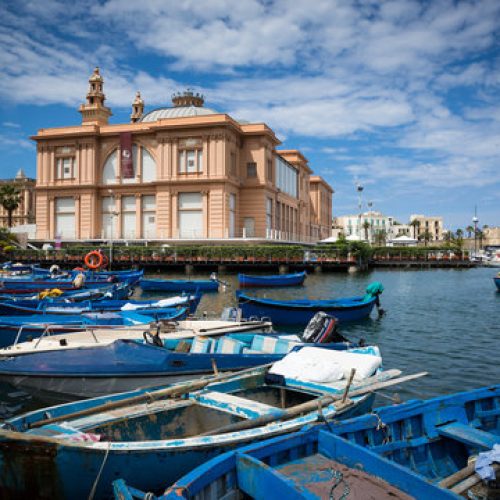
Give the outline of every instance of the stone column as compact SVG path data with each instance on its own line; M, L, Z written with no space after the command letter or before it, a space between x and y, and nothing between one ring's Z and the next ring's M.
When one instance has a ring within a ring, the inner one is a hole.
M81 235L81 198L78 194L74 196L75 208L75 239L80 239Z
M209 199L208 201L209 191L205 190L201 192L202 194L202 202L203 224L203 237L208 239L209 235Z

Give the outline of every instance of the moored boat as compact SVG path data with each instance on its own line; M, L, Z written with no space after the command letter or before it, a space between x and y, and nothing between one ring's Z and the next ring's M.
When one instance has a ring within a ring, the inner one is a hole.
M408 500L412 498L440 500L456 498L456 496L439 488L413 473L360 446L351 443L329 432L329 426L322 425L240 448L217 457L191 471L159 496L138 490L121 479L113 483L116 500L129 499L173 500L181 498L187 500L200 500L208 498L251 498L257 500L266 500L270 498L298 499L357 498L368 498L380 500Z
M219 372L234 371L278 361L289 352L298 350L303 347L319 345L324 348L341 351L356 346L347 342L312 344L304 343L300 337L293 335L272 335L233 333L212 338L201 335L183 339L178 335L173 338L171 333L161 337L148 331L137 331L135 339L118 339L110 343L96 342L75 348L64 342L50 350L36 348L19 356L19 351L13 351L13 356L0 358L0 379L43 400L62 402L83 398L102 396L107 394L183 381L213 373L214 369Z
M500 272L498 275L493 278L495 284L498 290L500 291Z
M178 292L214 292L218 291L219 285L218 281L214 280L176 280L154 279L140 279L140 287L145 291L155 291Z
M159 300L116 300L104 298L100 300L89 300L73 303L55 299L49 301L45 299L34 300L30 299L12 300L6 301L0 300L0 316L7 315L58 314L62 315L77 314L95 311L101 312L105 311L114 312L132 310L143 312L152 312L156 309L168 307L177 307L181 306L188 307L191 314L194 314L201 299L201 294L187 295L177 296Z
M256 297L237 291L238 302L245 318L269 318L276 325L304 325L319 311L323 311L334 316L341 322L361 320L368 317L375 306L379 307L379 296L384 289L380 283L375 282L369 285L365 296L352 297L327 300L310 300L306 299L296 300L278 300Z
M18 497L55 498L106 498L112 494L111 482L118 477L136 484L138 488L159 489L174 482L194 467L213 457L241 445L292 432L319 419L339 419L367 411L373 403L373 389L403 381L398 371L380 371L378 359L372 371L350 385L347 379L314 384L309 382L269 374L266 367L173 385L165 388L134 391L37 410L8 420L0 426L0 493ZM368 352L356 356L364 358L360 366L379 358Z
M21 342L38 338L47 330L54 334L61 333L69 333L82 330L92 326L109 327L116 327L143 324L148 324L154 319L174 320L185 318L188 312L187 308L164 308L151 311L144 311L140 313L133 311L107 312L96 312L68 315L58 315L54 314L0 317L0 347L6 347Z
M299 272L297 273L278 275L256 275L238 274L239 286L243 288L246 287L281 287L302 285L306 277L306 272Z
M499 466L488 464L498 459L498 447L500 443L500 384L474 390L426 400L413 400L397 406L389 406L376 409L370 414L340 423L332 429L334 433L394 462L442 488L449 489L452 493L470 498L497 498L500 492L497 488L488 492L488 487L495 486L482 481L482 476L494 481L496 472L500 470ZM488 453L496 445L497 449L496 453ZM487 454L479 456L479 452Z

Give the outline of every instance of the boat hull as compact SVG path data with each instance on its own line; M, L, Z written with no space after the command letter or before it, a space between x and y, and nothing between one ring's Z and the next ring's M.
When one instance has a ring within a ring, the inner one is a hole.
M208 439L205 445L193 447L176 447L168 449L146 446L147 443L130 443L131 446L103 446L96 448L95 443L67 443L61 440L39 439L35 436L18 432L0 431L0 497L5 498L36 498L42 500L48 499L87 498L102 468L95 492L95 499L112 498L112 482L119 477L139 488L149 491L161 492L167 484L172 484L188 472L206 461L240 446L261 441L272 436L282 435L297 430L305 424L299 419L295 426L284 426L273 434L263 432L220 442ZM373 405L374 395L365 396L356 406L348 408L336 418L349 418L369 411Z
M496 286L499 291L500 291L500 277L495 277L494 279L493 277Z
M219 284L217 281L207 280L166 280L140 279L140 285L143 291L162 291L179 293L180 292L214 292L218 291Z
M300 273L296 273L283 275L273 275L263 276L239 274L238 277L240 287L244 288L253 287L281 287L302 285L306 277L305 271Z
M267 317L276 325L306 325L313 317L317 313L321 311L334 316L341 322L356 321L364 319L368 317L376 304L377 298L375 297L370 300L364 301L360 299L357 303L347 307L342 307L319 301L313 305L307 306L297 305L290 302L268 301L264 299L253 298L243 294L239 294L238 299L240 307L244 318L250 318L255 317L260 318Z

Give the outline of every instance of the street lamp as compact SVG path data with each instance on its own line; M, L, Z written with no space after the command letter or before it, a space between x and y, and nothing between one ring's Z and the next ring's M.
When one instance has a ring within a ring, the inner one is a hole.
M475 215L472 220L472 221L474 225L474 258L477 259L477 243L478 219L476 215Z
M362 193L364 188L360 183L356 182L356 189L358 193L358 202L359 216L358 231L358 235L360 242L361 240L361 230L362 210Z
M108 192L112 199L111 203L111 207L114 207L110 213L110 230L109 247L110 245L109 252L109 269L111 270L112 266L113 256L113 250L114 228L114 218L118 216L118 212L115 205L116 203L113 191L110 189Z

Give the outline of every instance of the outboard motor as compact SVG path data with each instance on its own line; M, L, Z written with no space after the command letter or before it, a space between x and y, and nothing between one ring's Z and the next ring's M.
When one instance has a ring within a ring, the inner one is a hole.
M329 315L322 311L320 311L314 315L300 336L302 341L306 343L316 343L339 342L346 341L346 339L337 332L337 319L333 316Z

